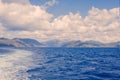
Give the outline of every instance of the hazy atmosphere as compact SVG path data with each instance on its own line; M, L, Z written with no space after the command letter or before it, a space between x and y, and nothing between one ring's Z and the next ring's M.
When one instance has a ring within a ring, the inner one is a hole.
M120 80L120 0L0 0L0 80Z

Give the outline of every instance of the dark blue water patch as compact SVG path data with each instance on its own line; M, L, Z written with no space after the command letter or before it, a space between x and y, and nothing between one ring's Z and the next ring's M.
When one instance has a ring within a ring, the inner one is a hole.
M105 80L103 79L98 77L92 76L88 76L82 79L77 79L80 80Z
M55 59L50 59L52 60L48 60L46 63L46 64L53 63L57 60Z
M115 78L120 79L120 75L112 73L97 73L93 75L100 77L105 78L111 79L110 78L114 79Z
M6 44L2 43L4 44L0 44L0 47L9 47L7 48L12 47L13 47L15 46L10 44Z
M31 75L30 80L40 80L38 79L47 80L105 80L103 79L112 80L119 80L120 78L120 50L117 48L33 48L31 49L27 49L29 50L33 52L34 52L34 54L33 59L36 61L34 61L38 66L35 68L28 70L27 73Z
M28 73L31 72L35 72L40 71L44 69L47 69L43 66L33 69L27 71Z
M0 48L0 54L6 54L11 52L13 51L8 48Z

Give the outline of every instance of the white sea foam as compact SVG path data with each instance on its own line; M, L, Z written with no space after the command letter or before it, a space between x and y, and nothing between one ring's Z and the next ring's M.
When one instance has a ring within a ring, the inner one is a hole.
M32 58L31 57L33 53L29 51L19 50L13 50L13 52L6 54L4 54L0 55L0 80L29 80L29 76L31 76L27 74L26 71L32 67L32 65L34 65L32 61Z

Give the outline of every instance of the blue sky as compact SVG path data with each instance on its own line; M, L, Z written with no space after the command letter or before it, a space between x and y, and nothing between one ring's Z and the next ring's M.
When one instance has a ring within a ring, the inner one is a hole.
M47 10L48 12L54 14L56 16L64 15L69 13L70 12L74 13L79 12L83 17L87 15L89 10L93 7L95 7L101 9L109 9L114 8L119 6L119 0L57 0L57 3L53 6L49 7ZM30 2L34 5L42 5L46 2L51 1L49 0L30 0Z

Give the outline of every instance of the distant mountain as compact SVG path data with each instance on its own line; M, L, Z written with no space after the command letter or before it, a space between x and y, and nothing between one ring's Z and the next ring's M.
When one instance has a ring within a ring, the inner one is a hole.
M4 38L0 38L0 47L39 47L43 46L41 43L36 40L27 38L16 38L12 39Z
M87 41L83 42L82 43L81 47L104 47L106 45L100 42L96 41L89 40L91 41Z
M0 47L79 47L77 48L82 47L99 47L97 48L102 47L120 47L120 40L119 42L107 43L103 43L96 41L91 41L93 40L88 41L84 41L84 42L79 40L75 41L71 41L65 40L64 41L58 40L52 40L45 42L40 43L40 42L34 39L26 38L16 38L12 39L4 38L0 38Z
M91 40L92 41L87 41L83 42L79 40L75 41L64 41L56 40L52 40L45 43L45 45L49 47L105 47L107 45L97 41L93 41Z
M4 38L0 38L0 47L24 47L22 46L26 47L26 45L25 44L21 44L20 42L10 39Z
M67 41L55 40L49 40L51 41L47 41L43 43L46 47L62 47L63 44L67 42Z
M78 40L79 41L69 41L63 44L62 47L79 47L82 43L82 42Z
M26 38L15 38L12 40L14 40L22 44L24 44L28 47L33 47L31 46L35 47L39 47L44 45L38 41L34 39Z
M96 41L84 41L86 42L78 41L72 41L68 42L64 44L63 43L63 47L100 47L104 46L104 44Z
M106 44L107 47L111 46L112 47L119 47L120 49L120 41L117 42L109 43Z
M62 47L120 47L120 42L107 43L103 43L96 41L91 41L93 40L89 41L84 41L86 42L78 41L71 41L63 44Z

